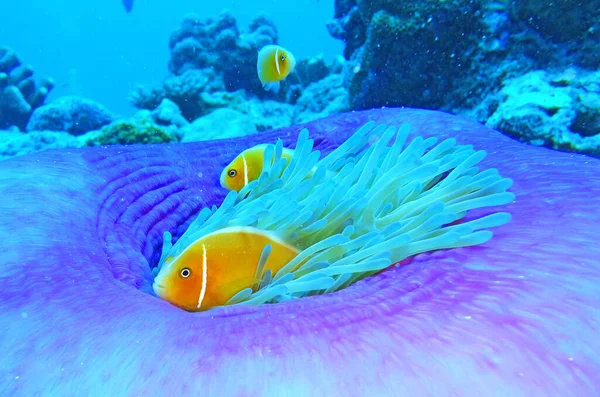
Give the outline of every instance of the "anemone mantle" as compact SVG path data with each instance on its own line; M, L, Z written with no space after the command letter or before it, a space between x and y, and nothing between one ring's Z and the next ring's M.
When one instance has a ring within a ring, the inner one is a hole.
M198 143L54 150L15 158L0 163L0 237L4 243L0 261L0 395L232 395L274 396L293 395L525 395L591 395L600 388L600 248L594 230L600 222L600 160L521 144L476 123L439 112L407 109L385 109L350 113L243 138ZM221 168L247 146L283 139L286 146L294 143L301 128L307 127L319 150L327 153L367 120L396 124L410 122L413 135L451 137L489 152L481 166L498 168L502 175L513 179L516 202L504 208L513 214L512 222L494 230L494 238L485 245L423 254L336 293L273 305L223 308L199 313L187 313L151 295L151 269L158 261L163 231L170 230L177 239L202 207L220 203L226 193L218 184Z

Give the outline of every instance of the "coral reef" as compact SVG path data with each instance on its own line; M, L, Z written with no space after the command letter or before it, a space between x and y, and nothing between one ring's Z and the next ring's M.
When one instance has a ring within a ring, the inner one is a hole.
M210 95L216 92L222 92L226 90L223 82L212 69L203 69L201 70L187 70L180 75L171 75L164 80L161 86L155 87L149 87L141 86L134 90L130 95L130 99L133 104L139 108L153 110L161 103L163 99L168 99L177 104L181 110L183 115L188 121L192 121L197 118L208 113L214 109L210 101Z
M33 113L27 125L27 131L51 130L52 131L65 131L73 135L80 135L100 128L108 124L114 120L114 116L102 105L92 100L75 96L65 96L57 99L46 105L37 108Z
M55 101L43 109L43 116L32 120L31 126L38 125L42 128L52 128L52 130L34 130L26 132L15 130L0 131L2 138L0 145L0 160L19 155L56 148L75 148L85 146L123 144L156 143L172 142L181 140L189 124L182 115L177 105L165 98L154 111L141 110L127 120L123 119L110 122L112 116L105 118L108 114L103 107L98 107L97 103L77 98L67 98ZM101 129L89 130L82 134L81 131L90 129L91 124ZM75 126L73 120L74 118L82 123ZM73 131L80 133L74 136ZM90 123L89 119L97 121Z
M256 55L261 48L268 44L277 44L278 34L275 24L264 14L260 14L252 20L246 31L240 32L237 26L236 20L230 12L225 10L216 17L203 19L198 15L193 14L186 17L179 28L172 33L169 43L171 54L169 69L174 75L182 75L186 70L205 69L210 69L216 72L223 83L227 91L233 91L244 89L262 97L266 93L256 78Z
M214 110L204 100L202 93L246 91L261 98L269 95L263 88L256 76L256 57L258 52L264 45L277 43L278 35L274 23L263 14L259 14L250 24L246 31L240 33L235 19L228 11L224 11L215 18L202 19L199 15L193 14L186 16L180 26L172 33L169 43L171 54L169 65L170 74L159 87L138 87L130 95L131 103L140 108L153 109L164 97L174 101L181 109L187 120L191 121ZM285 89L279 94L285 97Z
M354 36L347 44L345 54L350 61L345 70L346 85L349 93L349 103L352 108L359 109L374 107L402 105L431 108L442 108L449 94L471 77L464 73L470 68L473 61L471 54L484 27L476 12L478 3L467 0L457 0L442 2L436 0L418 1L359 1L337 0L336 5L336 20L329 24L330 34L342 39ZM359 29L361 33L352 33Z
M321 54L313 57L302 59L298 61L295 70L295 77L300 83L302 87L306 87L312 84L322 80L333 74L337 74L341 73L345 62L341 56L337 56L330 62L325 61L324 56Z
M5 160L14 156L19 156L33 152L37 152L49 149L66 148L73 148L82 147L83 143L77 138L66 132L50 131L35 131L27 133L16 131L0 131L1 142L0 145L0 160Z
M486 125L529 143L551 147L557 149L587 153L600 157L600 72L590 72L574 69L568 69L561 73L551 73L544 71L534 71L519 77L506 80L498 94L489 97L475 110L474 114L478 119L486 120Z
M256 73L257 52L265 45L277 43L278 35L274 24L265 14L259 14L250 24L246 31L240 33L235 18L225 10L218 17L202 19L197 15L188 15L173 33L170 40L171 58L169 62L170 75L158 86L139 86L130 93L130 102L139 108L154 110L163 99L168 99L177 104L186 120L191 122L220 108L229 108L257 118L255 124L257 131L290 125L295 122L326 116L334 112L347 110L346 92L339 90L339 79L328 79L333 75L339 75L342 71L345 60L337 58L327 63L321 55L298 61L296 69L285 81L280 92L276 94L265 91L261 85ZM333 92L342 97L325 103L319 97L316 104L310 104L316 91L327 93ZM301 106L296 109L291 106L301 101ZM236 124L240 118L236 116L231 123ZM199 125L207 125L214 121L208 121ZM307 109L309 113L303 115L303 109ZM194 140L201 138L196 134Z
M175 103L165 98L156 109L152 111L146 110L140 110L134 116L127 120L117 120L99 130L91 131L79 138L88 146L107 145L151 144L173 142L180 141L184 130L189 124L182 115L180 110Z
M351 110L385 106L406 106L439 109L463 115L476 114L481 117L481 104L496 101L505 80L518 77L535 70L563 70L569 67L594 70L600 67L600 0L592 0L584 3L572 0L555 1L547 4L531 0L512 2L489 0L472 1L458 0L440 2L435 0L399 2L390 0L335 0L335 18L327 25L331 35L346 42L344 54L349 61L344 68L344 83L349 95L348 104ZM583 142L577 135L568 135L563 142L574 150L588 151L594 144L587 140ZM504 124L510 134L520 136L531 135L526 131L513 131L524 126ZM583 108L577 113L582 115L591 113ZM499 125L492 119L492 125ZM477 117L484 122L488 119Z
M278 128L290 126L294 121L293 115L294 111L294 106L287 104L269 100L261 101L252 100L233 107L233 108L251 117L255 124L257 131L263 131Z
M152 111L142 110L136 114L140 117L150 117L154 123L163 126L171 126L181 128L189 124L187 120L183 116L181 110L175 103L167 99L163 99L158 107Z
M304 123L322 117L345 111L349 108L348 97L343 82L343 77L339 74L333 74L321 80L313 83L304 89L303 93L298 100L294 109L294 115L293 119L295 123Z
M5 47L0 47L0 129L5 129L12 126L17 126L20 130L24 130L33 111L44 103L45 99L54 86L54 81L49 78L42 79L39 83L36 83L33 77L34 72L31 65L23 65L17 55L12 49Z
M110 145L146 144L152 144L172 142L178 140L178 138L159 126L148 120L141 120L137 122L125 121L118 121L106 126L99 131L95 132L92 136L88 136L86 140L86 145L91 146L106 145Z
M151 269L158 261L165 229L178 239L202 208L221 204L225 193L218 181L222 168L244 148L282 138L286 147L292 147L303 125L235 139L190 144L92 148L43 152L8 160L0 168L0 238L4 246L0 260L0 365L2 369L1 396L63 395L161 395L249 395L258 396L307 395L432 396L451 391L466 397L494 394L518 397L535 395L594 396L600 388L599 321L600 248L596 232L600 217L600 160L520 143L473 121L438 112L407 109L387 109L338 115L305 125L325 156L365 122L412 125L411 136L450 138L488 152L481 165L514 180L515 202L505 208L514 216L510 223L495 230L493 239L482 246L423 253L336 293L270 305L233 307L189 314L151 295ZM493 207L472 215L489 214Z
M577 65L593 69L600 68L600 0L588 0L583 2L575 0L559 0L546 3L533 0L520 0L515 2L508 2L509 15L512 21L518 24L521 32L531 35L540 35L544 50L553 52L554 62L564 66L570 64ZM540 47L534 52L532 47L530 54L535 58L539 57Z
M258 132L254 120L248 115L233 109L227 108L220 108L205 116L197 119L187 127L183 128L183 142L191 142L215 139L222 139L252 134Z

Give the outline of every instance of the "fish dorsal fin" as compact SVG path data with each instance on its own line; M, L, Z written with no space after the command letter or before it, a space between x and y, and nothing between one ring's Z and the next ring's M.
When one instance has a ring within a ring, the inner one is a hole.
M278 60L279 58L278 51L279 53L279 48L276 48L275 55L275 63L278 74L281 75L281 73Z

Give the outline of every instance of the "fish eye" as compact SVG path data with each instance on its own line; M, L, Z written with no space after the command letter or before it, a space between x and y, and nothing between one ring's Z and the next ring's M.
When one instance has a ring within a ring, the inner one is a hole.
M285 55L281 55L280 59L281 61L285 61Z
M237 171L234 169L232 169L228 171L228 176L233 178L234 177L237 175Z
M191 274L191 270L188 268L183 268L180 272L181 277L186 278L188 278Z

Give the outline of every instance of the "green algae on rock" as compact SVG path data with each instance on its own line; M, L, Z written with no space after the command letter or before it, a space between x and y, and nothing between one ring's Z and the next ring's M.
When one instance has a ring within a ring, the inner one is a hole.
M123 145L132 144L154 144L171 142L176 141L180 141L178 137L155 124L145 119L135 123L130 121L119 121L106 126L91 137L86 141L86 145L90 146L119 144Z

